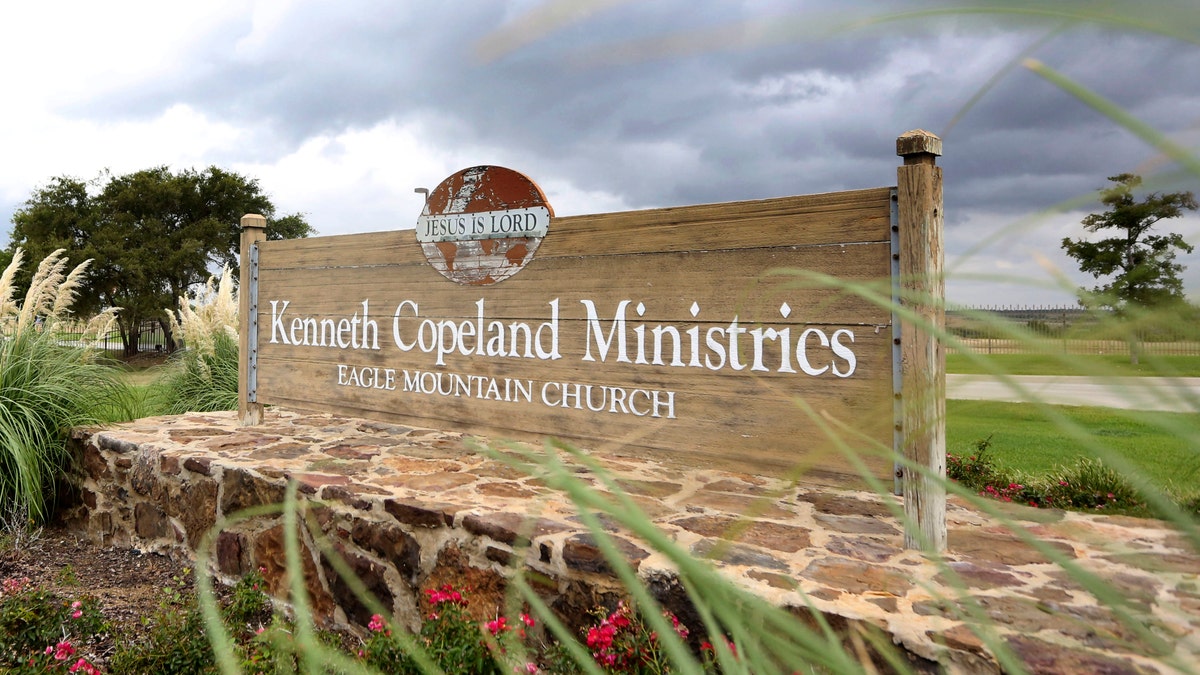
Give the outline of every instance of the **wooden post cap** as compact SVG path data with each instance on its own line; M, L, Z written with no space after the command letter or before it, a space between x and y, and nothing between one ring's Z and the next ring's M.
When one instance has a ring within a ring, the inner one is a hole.
M240 220L241 229L254 228L266 228L266 218L259 214L244 214Z
M896 147L897 156L907 157L926 154L936 156L942 156L942 140L936 135L921 129L916 129L905 133L897 138Z

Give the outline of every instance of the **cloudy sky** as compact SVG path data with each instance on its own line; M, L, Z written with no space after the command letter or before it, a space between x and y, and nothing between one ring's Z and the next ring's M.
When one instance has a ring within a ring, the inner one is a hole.
M43 0L5 3L0 11L0 216L6 243L13 211L54 175L94 178L105 168L118 174L165 164L177 169L217 165L258 179L281 213L301 212L321 234L412 228L423 204L414 187L430 187L467 165L498 164L521 171L540 183L559 216L894 185L896 136L921 127L944 137L948 294L953 303L994 305L1072 303L1072 294L1054 286L1056 275L1087 284L1059 250L1061 237L1082 235L1079 219L1099 205L1089 197L1110 175L1132 171L1157 180L1156 190L1200 189L1156 148L1023 65L1031 57L1107 98L1181 147L1195 148L1200 137L1200 46L1200 14L1191 1L1126 3L1136 17L1180 33L1172 36L1059 17L939 16L927 11L902 20L882 21L889 13L947 8L938 2L615 0L406 0L208 0L204 2ZM1192 216L1163 224L1200 246L1200 218ZM1200 253L1183 256L1189 293L1200 298ZM1027 6L1068 11L1105 4L1060 0Z

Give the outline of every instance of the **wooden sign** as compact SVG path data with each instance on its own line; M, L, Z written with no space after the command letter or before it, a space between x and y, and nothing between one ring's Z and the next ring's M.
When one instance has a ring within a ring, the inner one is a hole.
M811 269L853 282L880 282L890 275L891 189L556 219L522 272L486 286L454 277L459 267L440 268L410 231L259 243L257 401L265 403L464 430L501 438L558 437L584 446L780 474L802 466L810 476L844 483L851 467L803 409L844 422L887 449L892 444L892 322L889 310L834 290L799 286L774 270ZM891 476L893 462L875 449L869 462L878 476ZM851 445L867 451L859 437Z
M860 461L877 478L895 477L906 493L910 547L945 547L944 490L944 356L923 325L943 325L941 170L934 165L941 139L920 130L899 137L898 187L751 201L557 218L538 187L520 173L497 167L472 167L438 185L412 230L264 242L261 215L243 217L241 415L244 424L258 423L265 404L458 430L497 439L560 439L593 450L837 484L858 482ZM925 322L898 324L889 308L888 297Z

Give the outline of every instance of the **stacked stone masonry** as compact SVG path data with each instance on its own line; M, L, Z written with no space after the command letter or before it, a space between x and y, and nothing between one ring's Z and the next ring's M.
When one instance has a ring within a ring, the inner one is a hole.
M969 621L982 614L1025 669L1037 673L1164 673L1200 666L1200 554L1186 537L1157 521L1023 508L1006 508L1006 518L1120 594L1154 639L1132 632L1109 604L1099 601L1011 526L953 499L948 509L949 549L940 563L903 547L902 529L894 514L900 498L795 484L753 475L671 466L609 452L592 452L658 527L697 556L708 556L726 577L778 605L803 613L810 604L839 626L869 625L884 629L921 670L971 673L1003 671ZM281 503L289 481L296 481L306 511L368 589L410 627L419 623L421 590L447 583L471 587L476 607L498 607L513 568L523 565L550 606L578 624L590 608L615 602L622 589L571 502L536 479L477 451L479 441L455 433L363 420L271 410L261 426L239 427L232 412L145 419L106 429L78 429L72 438L83 462L69 519L92 538L107 544L190 557L215 524L247 508ZM284 529L277 514L227 522L215 535L210 550L213 571L228 580L261 567L277 597L286 597ZM303 568L314 610L324 621L363 626L371 615L336 573L309 534L303 534ZM680 603L671 563L615 524L605 523L640 576L667 604Z

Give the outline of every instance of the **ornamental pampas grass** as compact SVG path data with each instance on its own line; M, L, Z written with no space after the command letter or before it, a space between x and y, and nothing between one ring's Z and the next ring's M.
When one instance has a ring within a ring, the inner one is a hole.
M230 271L227 267L218 281L211 277L203 289L194 295L179 298L178 316L168 311L171 328L182 340L186 348L177 356L179 366L174 373L163 381L158 394L163 412L170 414L237 409L238 329L239 306Z
M65 449L65 435L74 426L129 418L123 408L132 398L127 387L118 380L114 369L96 362L96 351L62 343L55 322L67 317L89 263L83 263L68 273L63 249L56 251L42 260L20 305L14 301L14 278L25 257L20 248L0 278L0 319L7 324L15 319L16 326L0 340L0 398L5 401L0 419L0 515L25 510L36 523L49 516L49 498L59 477L71 461ZM114 309L98 317L101 324L112 324Z
M15 252L10 263L0 278L0 320L6 321L17 314L19 309L13 299L15 292L14 278L22 263L24 255L23 250L18 248Z
M66 285L64 271L68 261L64 256L65 250L59 249L46 256L39 265L32 279L23 304L18 315L18 332L22 332L34 324L38 316L50 321L59 317L53 313L56 307L61 307L63 312L73 299L75 294L75 288L66 288L65 299L61 304L58 297L64 295L63 290ZM90 263L89 259L79 266L85 268Z
M233 285L230 270L226 266L218 282L215 277L210 277L201 291L191 296L181 296L178 300L178 319L174 313L168 312L169 320L173 331L180 337L188 348L209 356L214 353L216 337L222 333L237 341L239 303Z
M15 252L11 262L0 277L0 321L7 323L15 317L17 334L23 333L36 325L39 317L43 320L43 329L56 322L67 319L71 312L70 308L77 297L84 276L92 261L87 259L65 274L68 263L64 249L57 249L42 260L31 281L23 302L18 305L14 300L16 289L14 278L24 261L24 251L18 248ZM99 340L111 330L119 308L108 308L90 320L83 336L84 341Z

